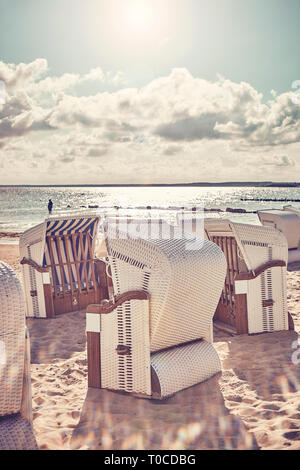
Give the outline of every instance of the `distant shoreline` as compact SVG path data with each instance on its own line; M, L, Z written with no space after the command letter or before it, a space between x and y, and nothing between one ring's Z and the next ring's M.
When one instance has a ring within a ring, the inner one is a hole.
M0 185L0 188L31 188L64 187L62 188L69 187L257 187L264 188L262 187L271 188L300 188L300 182L222 182L218 183L198 182L192 183L170 183L136 184L122 183L124 184L61 184L33 185L29 184L17 185Z

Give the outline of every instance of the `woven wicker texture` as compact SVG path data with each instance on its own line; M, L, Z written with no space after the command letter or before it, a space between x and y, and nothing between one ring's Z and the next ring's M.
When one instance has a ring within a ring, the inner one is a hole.
M286 267L274 267L267 270L255 279L247 282L247 294L248 328L249 334L286 330L288 329L287 295L286 280ZM234 223L228 220L216 220L207 219L205 222L205 228L208 238L214 235L233 236L238 246L240 259L244 260L247 270L251 272L267 262L274 260L281 260L287 263L288 253L287 241L282 233L271 227L260 226ZM263 307L263 300L274 300L274 305L267 307Z
M18 414L0 418L0 450L36 450L38 449L36 441L30 425L30 424Z
M114 288L116 293L123 293L130 290L145 290L151 294L150 303L150 344L151 352L204 337L209 331L214 313L218 303L225 277L226 269L226 262L222 251L213 243L207 240L183 238L181 231L163 222L159 224L160 234L155 234L155 227L150 240L148 230L153 229L140 221L139 238L134 238L134 234L122 232L123 228L109 223L105 224L107 248L111 265Z
M21 267L25 296L26 317L44 317L46 316L43 286L42 274L36 271L35 269L28 265L22 265ZM45 240L45 222L29 229L22 234L19 243L20 259L24 257L30 259L40 265L42 265ZM31 296L29 291L37 291L38 296Z
M300 242L300 218L298 214L294 212L285 210L268 210L266 211L258 211L258 216L262 225L271 227L275 228L281 232L286 238L288 242L288 249L298 249Z
M21 404L22 395L24 362L25 340L25 308L23 290L20 282L11 267L4 262L0 262L0 416L19 412Z
M20 255L22 256L26 256L26 254L23 254L23 250L27 247L27 245L35 244L43 241L43 239L45 235L45 224L41 223L29 229L22 233L20 237L19 243ZM43 256L41 252L41 259L42 257Z
M0 450L9 450L37 449L37 445L29 422L21 416L20 412L24 385L23 381L25 354L25 306L23 290L20 282L11 267L4 262L0 262Z
M263 332L269 332L287 330L289 329L288 320L287 298L286 275L286 267L276 267L266 271L254 280L248 281L248 294L247 298L248 318L248 325L249 333L252 334ZM274 305L267 307L262 307L262 300L273 299Z
M152 354L151 359L151 365L158 377L161 389L161 397L166 397L191 386L204 381L221 371L221 365L219 357L212 344L202 341L197 342L178 347L165 351Z
M149 300L132 300L124 303L108 315L101 315L100 336L101 356L101 384L103 388L107 388L115 390L120 390L151 395L150 361L149 338ZM115 352L118 345L127 346L130 348L130 354L125 356L119 355Z
M246 263L249 270L254 270L264 263L273 259L276 260L282 260L287 262L288 254L288 247L286 237L277 230L271 227L256 226L252 225L231 223L232 230L239 245Z
M248 329L250 334L275 331L288 330L287 290L286 283L286 267L275 267L267 270L256 279L248 282L248 294L247 298L248 316ZM273 260L282 260L287 262L288 256L288 248L287 241L283 234L274 228L268 227L253 226L244 224L233 224L232 228L240 248L249 270L253 270L266 262ZM267 307L262 307L262 301L270 299L274 300L274 305Z

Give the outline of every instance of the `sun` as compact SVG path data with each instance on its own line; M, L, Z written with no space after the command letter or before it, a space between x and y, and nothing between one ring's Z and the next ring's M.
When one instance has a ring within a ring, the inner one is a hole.
M152 28L154 21L154 12L152 7L151 9L151 2L143 0L133 0L129 1L126 7L124 18L127 28L134 33L144 33L148 32Z

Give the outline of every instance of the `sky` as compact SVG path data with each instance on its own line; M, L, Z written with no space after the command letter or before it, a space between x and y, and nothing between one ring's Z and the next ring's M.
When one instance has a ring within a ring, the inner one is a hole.
M203 181L300 181L300 27L300 0L292 0L92 0L0 0L0 184L52 184L173 183Z

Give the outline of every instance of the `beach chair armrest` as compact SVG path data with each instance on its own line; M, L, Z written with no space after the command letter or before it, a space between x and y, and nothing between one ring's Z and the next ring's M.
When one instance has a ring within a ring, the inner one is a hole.
M286 270L286 262L283 260L272 260L261 265L254 270L247 273L240 273L235 276L234 290L237 322L237 329L239 334L253 334L261 332L275 331L272 321L268 319L273 317L274 312L280 311L280 316L278 319L279 326L275 327L279 329L287 329L288 317L284 302L284 296L277 295L276 286L284 290L282 280ZM267 283L276 287L271 289L265 287Z
M25 265L26 264L37 270L37 271L41 273L45 273L49 272L49 268L47 267L40 266L39 264L32 260L27 258L23 257L21 261L20 262L21 265Z
M92 304L88 305L87 309L87 313L98 314L108 314L112 312L116 308L121 305L125 302L132 300L146 300L150 298L149 292L141 291L129 291L122 294L116 295L112 298L103 300L100 304Z
M128 392L132 385L134 391L140 393L151 394L150 373L149 314L149 293L142 291L135 290L120 294L98 304L92 304L87 307L86 316L87 349L88 369L88 387L118 389L119 373L119 361L124 361L124 367L129 368L132 375L133 383L131 384L129 374L123 389ZM124 320L126 324L126 334L123 338L119 336L119 322ZM128 317L130 320L130 328L127 328Z
M284 267L286 266L286 262L282 260L273 260L263 264L251 272L237 274L235 278L236 281L245 280L251 280L255 279L260 275L267 270L271 268L278 267Z

